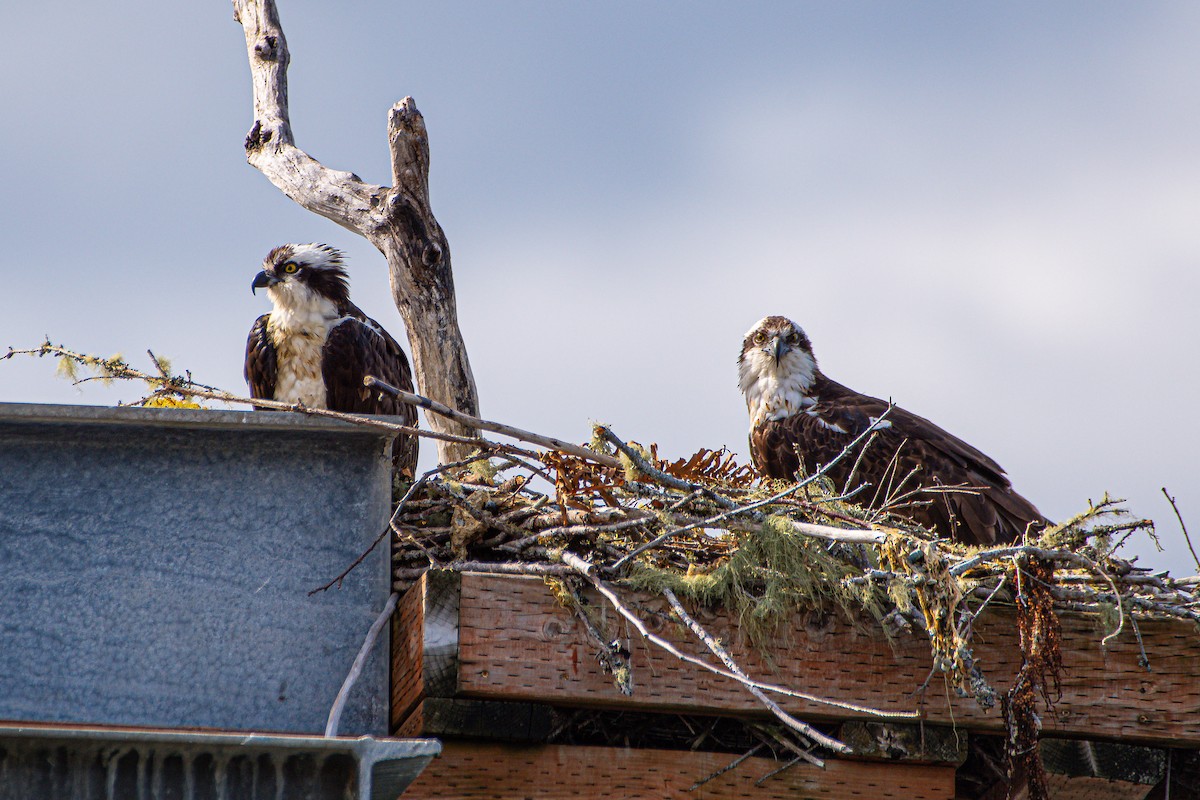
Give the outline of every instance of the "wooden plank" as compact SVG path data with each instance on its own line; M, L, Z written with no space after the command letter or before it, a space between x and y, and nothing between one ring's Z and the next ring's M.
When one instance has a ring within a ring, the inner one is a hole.
M456 686L453 696L597 707L622 707L700 715L760 712L757 702L737 683L680 662L628 630L598 596L591 599L606 629L627 636L633 655L634 695L623 696L596 663L594 650L574 616L559 605L542 579L465 573L455 614L458 621ZM1139 623L1152 672L1138 666L1139 649L1129 627L1107 650L1100 646L1101 632L1093 617L1063 613L1064 697L1043 719L1047 733L1148 743L1200 742L1200 640L1191 624L1148 620ZM734 655L751 675L821 696L893 711L920 711L927 721L987 732L1003 729L998 709L984 710L971 698L956 698L936 677L924 695L915 694L932 669L928 643L918 636L898 636L891 644L877 632L856 629L834 617L797 617L768 658L742 639L736 626L724 615L696 612L703 625L729 645ZM1020 651L1011 610L989 611L976 625L975 656L997 692L1005 691L1020 665ZM860 714L792 698L779 698L782 706L804 718L824 721L863 718ZM686 651L707 656L668 616L648 616L650 624ZM651 597L646 607L662 611L665 605ZM438 609L426 607L427 617Z
M439 798L502 800L570 800L608 798L627 800L660 800L667 797L684 797L708 800L743 798L750 800L794 800L800 798L827 800L951 800L954 796L954 766L829 760L823 770L801 763L755 786L755 782L781 765L773 760L754 757L689 793L691 785L728 765L736 756L732 754L555 745L523 746L458 742L445 742L442 754L431 763L403 795L404 800L432 800Z
M1057 800L1143 800L1153 787L1147 785L1096 777L1078 777L1050 774L1046 776L1049 796Z
M1153 789L1147 785L1105 778L1061 775L1050 773L1047 777L1048 796L1056 800L1146 800ZM998 782L977 800L1008 800L1010 792L1009 785L1005 782ZM1018 791L1018 798L1026 798L1028 790Z

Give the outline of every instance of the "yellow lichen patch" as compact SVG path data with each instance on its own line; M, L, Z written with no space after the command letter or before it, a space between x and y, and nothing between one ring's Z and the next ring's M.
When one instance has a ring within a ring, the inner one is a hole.
M201 409L205 407L200 404L180 397L165 395L157 395L148 399L141 404L143 407L160 408L170 408Z

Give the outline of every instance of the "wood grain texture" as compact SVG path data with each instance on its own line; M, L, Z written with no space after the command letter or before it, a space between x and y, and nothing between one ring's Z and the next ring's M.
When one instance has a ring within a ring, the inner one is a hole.
M761 706L737 683L684 664L632 634L597 597L591 598L608 634L627 638L633 655L634 695L625 698L598 666L591 646L576 619L558 604L542 580L470 573L462 575L459 617L457 696L593 707L620 707L696 714L761 713ZM1200 639L1192 626L1172 621L1143 620L1139 623L1152 671L1139 667L1137 642L1128 628L1108 649L1102 648L1098 621L1082 615L1063 614L1064 697L1043 719L1047 733L1148 743L1200 742ZM730 645L732 654L752 676L822 696L892 711L920 711L928 722L987 732L1000 732L1003 723L997 709L984 710L972 699L954 697L937 678L923 695L915 694L930 672L929 646L922 638L902 636L890 644L882 637L831 618L797 617L768 658L742 639L727 617L701 611L697 614L709 631ZM974 653L995 689L1005 691L1020 665L1020 653L1011 610L999 609L978 621ZM833 707L781 696L780 705L803 719L840 720L863 717ZM702 654L680 627L652 614L649 619L661 635L672 637L686 653ZM652 597L644 607L662 612L665 604Z
M751 800L793 800L800 798L828 800L951 800L954 795L954 767L830 760L823 771L803 763L764 781L761 787L754 782L781 765L773 760L754 757L689 793L690 786L729 764L737 756L731 754L548 745L526 746L446 742L442 753L404 793L405 800L520 798L524 800L569 800L611 798L626 800L660 800L671 797L686 797L701 800L744 798Z
M1049 796L1058 800L1141 800L1152 790L1150 786L1123 781L1092 777L1077 777L1049 774L1047 778Z
M424 624L423 581L410 588L401 598L392 619L391 635L390 730L394 732L404 721L424 696L423 647Z
M393 299L405 323L419 392L465 414L479 416L478 394L458 320L448 240L432 212L429 200L429 142L423 118L410 96L395 104L388 114L388 136L394 185L389 188L365 182L353 173L328 168L296 146L289 118L287 73L290 55L274 0L234 0L235 18L244 29L253 90L254 124L245 141L246 159L294 202L368 239L387 259ZM437 440L440 464L460 460L475 450L471 444ZM472 429L438 415L429 415L426 420L435 431L469 437L478 436Z

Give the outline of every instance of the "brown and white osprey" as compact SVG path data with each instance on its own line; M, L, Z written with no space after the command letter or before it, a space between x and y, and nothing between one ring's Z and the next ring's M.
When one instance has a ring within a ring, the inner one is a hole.
M970 544L987 545L1015 541L1032 525L1036 530L1048 522L1030 502L1015 492L1001 467L982 452L925 419L873 397L860 394L826 377L818 368L809 338L799 326L782 316L769 316L760 321L746 334L738 361L740 386L750 414L750 448L755 467L768 477L793 481L802 461L807 475L833 460L853 439L874 426L877 438L861 456L856 452L847 455L826 473L840 489L852 478L855 486L867 484L855 500L875 509L884 506L946 537Z
M326 244L285 244L270 251L252 284L252 292L265 287L274 310L259 317L252 326L247 343L244 373L252 397L350 413L397 415L401 424L415 426L417 422L416 407L364 386L363 379L368 373L404 391L414 391L409 362L397 341L349 300L349 283L341 252ZM415 436L403 436L396 442L395 467L411 476L416 468L417 444Z

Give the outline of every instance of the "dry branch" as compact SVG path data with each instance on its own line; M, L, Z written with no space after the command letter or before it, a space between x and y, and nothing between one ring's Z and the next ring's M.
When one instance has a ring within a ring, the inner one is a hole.
M439 416L451 419L467 428L494 432L598 462L611 467L620 467L620 460L553 437L542 435L504 424L481 419L452 409L432 399L398 389L372 376L367 376L364 380L365 385L378 389L399 399L405 403L418 406Z
M1185 523L1177 505L1176 500L1168 491L1166 487L1161 487L1161 491L1168 501L1179 523L1183 535L1198 571L1200 571L1200 559L1192 543Z
M384 626L391 618L399 599L399 593L393 592L386 601L384 607L370 627L362 645L336 697L329 714L325 731L325 737L336 737L338 731L342 714L350 692L361 673L367 658L374 646Z
M852 752L850 748L840 741L827 736L795 718L786 712L760 689L748 683L746 688L774 715L787 726L816 743L844 754ZM745 681L750 680L729 654L685 609L670 589L665 589L663 593L675 613L694 635L715 655L723 662L728 670ZM819 762L814 762L818 766L824 766Z
M248 161L294 202L368 239L387 259L394 301L406 325L417 382L424 394L466 414L478 415L478 395L459 326L448 242L429 204L429 146L424 121L411 98L402 99L388 113L388 134L394 184L391 188L368 184L352 173L327 168L295 145L288 110L287 73L290 56L274 0L234 0L235 18L244 29L253 88L254 124L244 142ZM439 463L458 461L474 450L470 444L452 439L438 440ZM472 439L473 431L444 416L428 420L433 430Z

